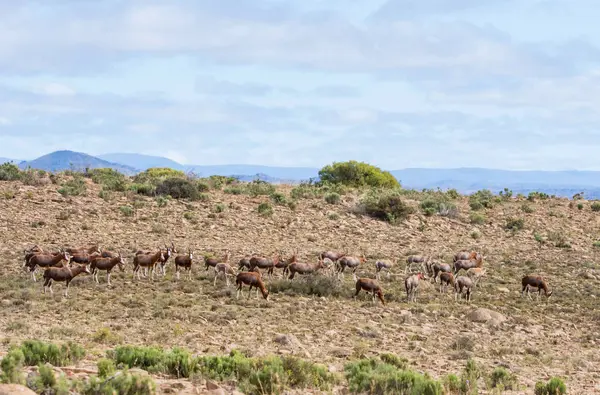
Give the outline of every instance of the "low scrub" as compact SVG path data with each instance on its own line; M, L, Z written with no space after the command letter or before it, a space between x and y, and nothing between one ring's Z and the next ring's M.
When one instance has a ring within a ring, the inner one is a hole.
M420 205L421 209L425 215L430 216L438 214L442 216L451 217L455 218L458 214L458 210L455 204L449 200L446 196L442 194L442 195L433 197L429 197L422 201Z
M415 212L414 208L408 205L403 201L401 192L398 190L371 190L361 198L358 208L358 212L375 218L393 223L403 220L407 218Z
M86 184L84 178L80 175L76 174L73 178L63 183L58 190L59 193L65 197L70 196L79 196L85 194L87 189Z
M561 378L553 377L546 383L540 381L536 383L535 388L535 395L563 395L567 393L567 388L565 384Z
M111 168L99 168L97 169L92 169L87 171L86 175L91 178L94 183L99 184L103 186L103 190L112 191L117 191L122 192L126 190L127 186L127 180L125 175Z
M490 190L485 189L476 192L469 196L469 203L472 210L480 210L486 208L493 208L495 198L493 194Z
M340 184L351 187L365 187L388 188L396 188L400 187L400 183L390 172L382 170L375 166L362 162L352 160L345 162L335 162L322 168L319 172L319 176L321 181L336 184Z
M156 187L156 195L166 195L170 196L175 199L182 199L199 200L200 192L196 184L193 182L184 178L177 178L174 177L166 179L160 184Z
M518 390L518 380L515 375L510 372L504 368L498 367L492 372L491 377L491 387L496 388L502 391L507 390Z
M21 179L21 172L17 165L7 162L0 165L0 181L13 181Z
M178 348L166 351L158 347L149 347L121 346L108 353L117 366L122 365L129 368L136 367L146 370L152 373L161 373L170 374L177 377L189 377L196 369L196 363L189 351Z
M168 168L150 168L134 176L133 181L134 183L143 184L150 184L154 186L158 186L165 180L171 178L180 178L185 179L186 177L185 172Z
M514 232L516 232L523 229L524 227L524 220L520 218L508 218L504 227L507 230Z
M347 364L344 369L350 392L355 393L388 394L410 394L439 395L443 395L443 388L440 382L433 379L426 374L424 375L410 370L403 366L399 367L386 361L379 359L371 358L373 359L364 359Z
M88 382L83 387L81 391L82 395L111 395L115 394L122 395L153 395L157 393L157 386L153 379L149 376L129 373L126 369L117 373L109 380L92 376Z

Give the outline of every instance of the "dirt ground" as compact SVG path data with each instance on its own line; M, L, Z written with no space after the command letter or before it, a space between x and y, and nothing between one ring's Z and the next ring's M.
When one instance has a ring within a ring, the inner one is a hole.
M496 366L505 366L517 375L525 393L533 393L534 382L556 376L563 377L571 394L600 393L600 313L597 306L600 270L595 242L600 234L600 213L592 212L587 201L583 210L570 206L568 199L552 199L526 203L535 211L527 214L521 209L525 201L514 199L484 211L487 220L481 225L470 224L468 199L459 199L459 218L413 215L409 221L395 226L351 213L358 196L346 194L339 205L330 205L322 199L300 200L295 211L276 204L271 218L258 215L257 206L268 198L210 192L209 201L186 203L170 199L166 207L158 207L154 199L142 197L134 216L126 218L118 207L131 203L131 199L120 194L110 202L98 197L99 187L90 183L86 197L62 198L55 186L31 187L16 183L0 182L0 353L6 352L10 343L32 338L57 342L72 340L84 345L89 354L80 367L94 368L94 361L117 344L183 346L195 353L222 354L236 347L256 354L292 354L328 365L332 371L342 371L345 361L389 351L409 359L415 369L437 377L461 371L470 356L490 372ZM296 247L301 261L315 262L318 252L331 249L358 254L364 251L369 261L356 272L363 277L374 277L374 260L382 258L396 260L391 276L381 279L389 304L375 304L364 294L353 301L354 284L349 273L343 282L348 294L343 297L292 296L273 292L268 302L254 297L235 299L235 288L220 281L213 287L213 272L206 272L200 256L208 251L220 255L229 248L232 263L253 252L270 255L281 249L289 258ZM114 271L110 289L103 274L98 285L86 274L73 280L68 299L62 296L64 284L55 284L54 295L42 294L42 281L33 282L23 268L23 250L35 244L55 250L62 246L96 245L126 254L127 272ZM429 281L421 281L417 303L407 303L403 284L406 256L413 253L432 254L440 261L451 262L453 254L463 248L484 252L487 275L474 291L472 303L456 302L452 293L443 294ZM132 253L139 248L150 249L173 241L181 253L193 247L196 258L192 280L175 281L173 263L168 265L166 278L132 280ZM520 297L522 275L535 273L545 277L554 293L549 300L532 301ZM503 228L508 217L524 218L525 228L514 233ZM551 240L539 244L534 233L548 240L562 234L573 248L557 248ZM164 392L183 390L192 384L160 380ZM488 317L481 308L498 313ZM16 192L10 199L4 191ZM283 193L291 187L280 186Z

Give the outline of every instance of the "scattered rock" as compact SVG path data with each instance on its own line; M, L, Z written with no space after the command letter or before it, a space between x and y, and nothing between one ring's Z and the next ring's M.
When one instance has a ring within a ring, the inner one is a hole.
M220 389L220 386L216 383L213 381L209 380L206 382L206 386L207 390L216 390Z
M349 357L352 353L352 351L348 349L340 348L335 348L331 350L331 355L332 355L339 358L344 358Z
M36 393L28 388L24 386L15 384L0 384L0 395L36 395Z
M476 322L485 323L492 320L497 324L499 324L507 320L505 316L499 313L488 309L483 308L479 308L469 313L468 317L471 321Z
M510 290L508 288L504 287L498 287L497 290L499 292L506 293L506 294L510 293Z

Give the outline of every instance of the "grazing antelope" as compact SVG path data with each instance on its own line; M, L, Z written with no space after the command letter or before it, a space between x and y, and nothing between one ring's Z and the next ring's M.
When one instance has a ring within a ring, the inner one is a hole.
M454 262L454 274L456 275L461 269L465 270L465 271L469 269L478 267L482 267L483 262L482 261L482 257L480 254L477 259L462 260L458 260Z
M34 255L28 260L29 269L31 272L33 281L36 282L35 273L37 266L45 268L56 266L64 259L69 264L71 257L68 252L61 249L61 251L55 254L40 254Z
M233 267L227 263L218 263L214 268L215 273L213 285L215 286L216 285L217 277L224 276L225 278L227 288L229 285L229 277L231 276L235 276L236 272Z
M239 272L236 277L236 286L237 284L236 298L238 298L244 284L249 285L249 289L248 298L249 298L251 293L251 289L254 287L259 288L265 300L268 300L269 293L265 286L264 282L262 280L260 273L252 272ZM258 299L258 293L257 296Z
M105 270L107 273L107 283L110 287L111 284L110 279L112 269L117 265L118 265L121 271L125 271L125 261L120 252L116 257L110 258L105 258L98 256L91 259L90 264L91 273L96 282L99 283L98 274L100 270Z
M275 266L279 263L282 258L281 255L276 253L272 259L266 257L262 257L252 256L250 259L250 272L255 268L266 269L269 277L272 277L274 270Z
M180 278L180 268L184 268L188 273L188 278L191 279L192 272L191 268L193 261L193 251L190 249L188 249L188 255L180 255L176 256L174 260L177 279L178 281Z
M448 285L450 285L453 289L455 282L454 275L450 272L442 272L440 275L440 293L445 293L447 289Z
M53 295L52 285L52 281L66 282L66 286L64 296L67 297L70 283L75 277L82 273L90 274L90 271L88 265L75 265L72 267L50 267L45 269L43 277L44 279L43 292L46 293L46 288L48 288Z
M412 301L416 302L417 291L419 286L419 280L424 279L423 273L419 272L410 276L405 279L405 286L407 297L408 302Z
M220 261L218 258L205 256L204 259L206 267L207 271L210 267L214 268L217 264L221 262L228 263L231 255L229 250L227 250L224 256Z
M450 273L452 272L452 268L447 264L439 263L435 263L432 265L433 273L434 273L433 280L435 284L437 281L438 274L443 273Z
M138 280L140 280L140 267L149 268L151 272L151 276L152 282L154 279L154 268L158 260L164 259L164 255L161 248L157 248L159 250L152 255L146 254L141 253L134 256L133 265L133 279L137 273Z
M477 286L480 281L486 274L486 268L476 267L467 270L467 274L470 278L474 279L474 285Z
M340 274L344 277L344 271L346 267L352 270L352 273L356 273L356 269L357 270L361 263L366 263L366 259L363 253L359 258L351 256L345 256L341 258L337 261L338 271L337 269L338 275L338 279Z
M393 262L389 260L378 260L375 262L376 278L378 281L380 278L380 272L384 270L387 274L388 279L390 275L390 271L393 266Z
M548 287L544 279L540 276L531 275L527 275L522 278L522 287L521 298L526 291L527 296L532 300L530 293L530 289L537 290L538 292L537 298L538 300L542 290L544 291L546 297L549 298L552 294L552 290L549 291Z
M468 303L471 299L472 288L473 290L474 285L473 281L468 277L464 276L460 276L456 278L454 285L455 295L455 301L458 298L462 299L463 288L465 291L465 297Z
M289 265L288 268L290 275L288 279L292 281L296 274L297 273L302 275L307 274L311 274L316 272L323 267L323 262L320 258L316 263L312 264L306 263L294 262Z
M371 293L372 295L372 302L375 302L376 295L384 306L385 304L382 290L375 280L367 278L358 278L353 272L353 278L355 282L356 292L352 298L356 298L360 291L363 290L368 294Z
M421 269L429 272L429 268L432 258L431 256L412 255L407 257L407 264L405 269L405 273L408 273L411 268L413 263L416 263L420 264Z

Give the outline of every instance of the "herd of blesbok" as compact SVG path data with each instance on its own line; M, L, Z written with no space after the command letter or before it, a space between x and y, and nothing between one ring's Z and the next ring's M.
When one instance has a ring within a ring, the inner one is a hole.
M364 252L359 256L352 256L345 252L325 251L319 254L315 263L302 262L298 261L298 249L288 259L280 251L270 256L261 256L257 254L241 257L236 267L229 262L231 254L227 249L222 257L203 256L202 260L206 272L212 268L214 275L213 285L216 285L217 279L222 278L229 287L231 278L235 278L237 288L236 297L239 297L244 285L249 286L248 298L252 289L256 287L256 297L259 290L266 300L270 296L262 276L263 271L269 278L273 277L275 269L281 269L281 275L291 281L298 275L321 274L343 280L346 268L352 272L356 289L355 298L362 290L371 294L373 302L376 297L385 305L384 292L379 283L381 272L385 272L389 278L395 265L393 260L376 260L373 266L375 278L359 277L355 274L360 267L366 265L367 261ZM111 285L110 278L112 269L117 265L121 271L125 271L126 260L120 252L103 251L97 246L77 248L62 248L56 252L47 251L36 245L25 252L25 262L23 267L31 273L33 281L37 281L35 275L38 267L44 269L43 276L44 280L43 291L52 290L52 282L65 282L65 296L68 296L69 285L74 278L82 273L92 274L95 281L99 283L98 275L100 271L106 271L107 285ZM430 278L436 284L439 276L440 284L439 292L444 294L450 284L454 292L455 300L464 297L469 303L474 289L486 274L486 270L483 266L483 254L473 251L460 251L454 255L452 265L435 260L432 256L420 256L412 255L407 258L404 273L404 285L408 302L416 301L420 281ZM176 280L180 280L180 271L186 271L188 279L192 279L192 268L194 261L193 249L188 249L186 253L177 255L176 247L172 241L170 246L158 247L154 250L137 250L133 257L133 279L141 280L141 276L154 280L154 271L160 276L165 276L168 263L173 260ZM536 291L539 297L543 290L546 297L550 297L552 293L543 277L532 275L522 277L521 297L524 293L531 299L530 291ZM417 271L413 271L413 264L417 264ZM466 275L458 275L462 269Z

